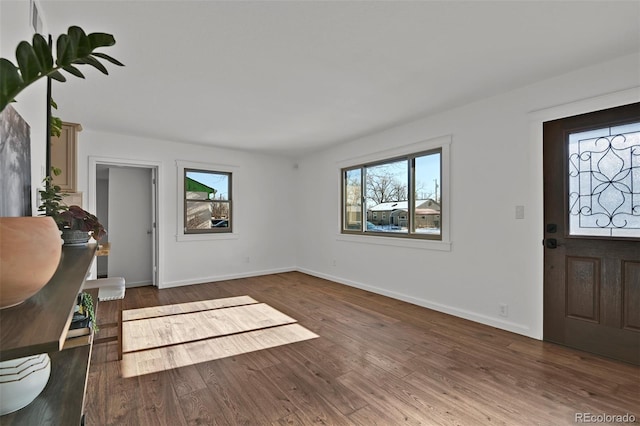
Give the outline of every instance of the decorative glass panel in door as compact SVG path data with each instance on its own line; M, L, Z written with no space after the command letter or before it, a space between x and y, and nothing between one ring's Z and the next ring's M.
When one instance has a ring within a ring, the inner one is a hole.
M573 236L595 236L640 238L640 122L621 126L611 127L571 134L569 140L568 188L569 192L569 234Z

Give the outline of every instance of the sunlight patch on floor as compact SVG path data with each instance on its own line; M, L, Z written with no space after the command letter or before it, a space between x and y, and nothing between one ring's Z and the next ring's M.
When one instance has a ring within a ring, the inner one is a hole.
M145 308L132 309L123 311L123 321L128 321L152 318L161 316L174 315L214 309L259 303L254 299L247 295L241 296L217 299L206 300L168 305L157 306Z
M158 372L293 343L315 338L319 336L296 323L296 320L263 303L259 303L247 295L236 298L230 298L123 311L123 349L122 372L124 377L131 377Z

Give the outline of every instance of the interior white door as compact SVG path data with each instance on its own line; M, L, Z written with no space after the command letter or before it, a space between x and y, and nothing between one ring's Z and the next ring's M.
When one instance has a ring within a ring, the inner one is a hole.
M125 278L128 287L134 286L149 285L153 283L152 216L152 193L149 183L152 178L152 172L150 168L125 167L111 167L109 175L109 240L111 244L108 267L109 277L120 276Z

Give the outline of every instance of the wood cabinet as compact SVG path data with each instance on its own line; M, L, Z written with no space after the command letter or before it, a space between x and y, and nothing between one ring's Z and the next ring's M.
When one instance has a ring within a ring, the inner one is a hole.
M3 426L35 424L79 425L82 419L85 389L91 354L92 340L87 338L86 344L74 345L69 349L64 348L76 301L95 255L97 245L91 244L83 247L63 247L60 263L53 277L39 292L18 306L0 310L0 361L48 352L51 359L51 374L45 389L32 403L20 410L0 417L0 422ZM97 307L97 294L93 294L95 303Z
M77 135L82 129L81 124L62 122L61 137L51 137L51 166L61 169L62 173L57 176L53 176L53 183L60 186L62 192L69 192L73 193L77 191Z

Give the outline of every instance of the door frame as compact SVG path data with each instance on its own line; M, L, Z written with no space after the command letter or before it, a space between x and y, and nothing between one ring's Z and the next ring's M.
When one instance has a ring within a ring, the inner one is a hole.
M160 189L162 182L160 178L162 169L162 163L154 161L108 157L89 156L88 181L88 193L87 200L90 211L96 211L97 187L97 165L125 167L143 168L152 170L152 177L155 176L156 181L154 186L156 194L152 194L152 206L150 206L154 219L155 227L152 231L154 235L152 246L152 268L156 265L155 271L152 269L152 281L156 287L162 288L164 276L164 269L160 261L163 257L164 249L164 245L161 238L159 237L161 229L164 201L161 196L162 192Z
M532 189L536 194L537 207L533 213L537 216L534 221L537 225L536 233L538 246L537 257L531 260L537 264L535 281L539 283L535 293L536 307L534 323L534 328L531 335L540 340L543 339L544 305L544 249L543 245L544 235L544 190L543 181L544 177L543 158L543 123L549 121L615 107L633 103L640 102L640 86L554 106L530 111L528 115L530 126L530 134L531 148L530 153L532 172L539 178Z

